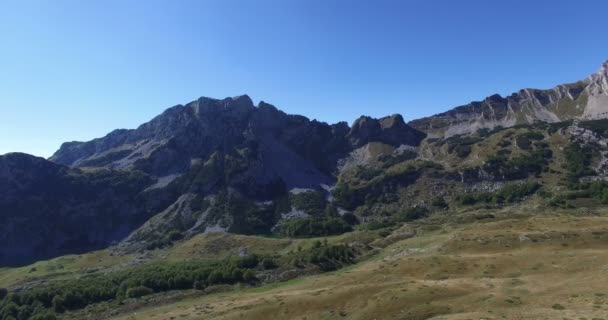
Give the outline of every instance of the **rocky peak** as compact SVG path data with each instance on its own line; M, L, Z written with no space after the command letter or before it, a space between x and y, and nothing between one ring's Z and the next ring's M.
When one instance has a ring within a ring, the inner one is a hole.
M499 102L506 100L499 94L494 94L490 96L489 96L485 99L486 101Z
M599 88L604 90L602 91L608 91L608 60L602 64L602 66L599 71L595 73L588 78L588 80L590 83L589 87L592 88Z
M230 97L220 100L207 97L202 97L186 105L186 107L192 110L196 116L201 117L208 115L212 115L214 116L218 114L230 115L239 118L247 114L255 108L253 102L249 96L245 95L240 95L242 96Z
M395 146L406 145L417 146L425 136L425 134L408 126L403 119L401 115L397 114L377 119L367 116L362 116L355 120L351 129L347 136L355 148L357 148L370 142L381 142Z

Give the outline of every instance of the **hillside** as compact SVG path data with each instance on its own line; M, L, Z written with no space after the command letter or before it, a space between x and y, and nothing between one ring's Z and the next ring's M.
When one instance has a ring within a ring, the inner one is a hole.
M106 169L84 170L57 165L44 159L22 154L12 153L0 157L0 218L3 222L0 226L0 266L17 265L69 253L80 253L109 246L113 242L119 241L128 235L130 230L144 222L155 208L162 204L162 198L152 199L152 194L139 193L152 183L152 179L143 173L135 171L115 171Z
M383 250L376 258L344 270L319 276L308 277L263 288L239 289L231 292L187 298L161 306L149 305L136 313L119 316L113 319L257 319L481 319L603 319L607 313L606 284L603 276L608 258L602 249L607 227L606 218L552 216L487 221L461 226L441 226L418 237L396 243Z

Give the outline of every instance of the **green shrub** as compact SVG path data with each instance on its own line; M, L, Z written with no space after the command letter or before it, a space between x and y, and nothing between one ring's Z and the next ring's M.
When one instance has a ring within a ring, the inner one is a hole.
M608 120L604 119L599 119L601 120L596 120L584 121L579 124L579 126L593 131L601 136L606 137L608 136Z
M524 183L510 183L506 184L500 189L496 193L494 197L494 202L499 203L512 203L518 201L527 196L535 193L541 186L539 183L532 181L528 181Z
M341 216L344 221L350 225L355 225L359 223L359 221L356 215L350 212L346 212Z
M19 308L19 307L16 303L12 302L9 302L5 304L0 309L0 319L9 319L9 317L13 318L14 319L18 316Z
M147 287L143 286L136 286L138 287L129 288L126 293L127 297L132 298L137 298L148 295L152 294L155 292L153 290Z
M44 317L51 308L58 312L83 308L91 304L116 299L120 300L129 297L137 297L155 292L192 289L196 283L199 288L214 284L232 284L238 282L247 281L247 269L257 267L259 258L256 254L240 258L233 258L218 262L195 262L159 263L103 274L95 274L80 278L53 282L10 294L7 298L0 300L0 319L4 320L4 316L12 316L27 319L39 314ZM27 317L19 317L19 313L27 314Z
M355 253L353 249L346 245L334 245L330 246L324 246L316 248L313 248L303 253L303 259L312 264L319 266L320 269L324 271L330 271L335 270L345 265L348 265L354 263Z
M476 204L478 200L476 196L472 194L463 194L465 195L461 195L457 196L457 198L458 202L462 205L472 205Z
M407 209L401 213L399 214L397 219L400 221L411 221L426 217L429 211L427 208L418 206L416 207L412 207Z
M53 309L56 313L63 313L65 310L64 304L65 302L63 297L59 295L57 295L52 299L52 303Z
M258 266L260 259L258 255L254 254L249 254L249 255L242 257L241 258L237 260L236 265L240 268L254 268Z
M214 271L210 273L207 279L207 282L211 285L222 283L224 279L223 276L222 272L218 270L214 270Z
M436 197L431 200L431 204L433 207L443 209L448 207L449 206L448 204L443 197Z
M357 169L356 173L356 177L362 180L368 181L373 179L383 174L383 171L379 169L367 167L365 166L359 166Z
M267 270L272 269L274 269L278 267L277 263L274 260L274 259L267 257L268 258L264 258L261 263L263 268Z
M503 180L509 180L524 179L533 175L535 176L540 174L547 164L547 159L552 158L552 153L550 149L546 148L542 148L529 153L520 155L510 159L503 155L503 156L498 155L488 158L483 167L484 170L492 175L496 178Z
M478 203L493 204L512 203L521 200L525 197L533 194L540 189L541 185L539 183L532 181L528 181L523 183L506 183L503 187L492 193L488 192L461 195L456 198L461 205L473 205Z
M448 152L451 153L455 153L458 157L463 158L467 157L470 153L471 153L472 149L470 145L450 145L448 148Z
M8 294L8 290L5 288L0 288L0 300L4 299L7 295Z
M378 161L381 162L383 168L387 168L399 163L414 159L417 157L417 153L413 151L405 150L400 154L396 155L392 154L388 155L382 155L378 157Z
M195 281L193 285L193 288L196 290L204 290L206 287L206 283L203 281Z
M183 237L182 233L178 230L172 230L167 234L167 238L171 241L176 241L182 239Z
M243 279L245 282L250 283L256 281L257 279L254 272L250 269L249 269L245 271L243 275Z
M389 220L373 220L371 221L366 223L360 226L362 230L367 230L371 231L390 227L394 226L394 222Z
M324 211L327 204L324 192L320 190L310 190L312 191L307 191L296 194L290 194L290 202L296 209L304 211L310 214L317 215L321 215Z
M564 154L566 162L567 180L571 186L577 183L581 177L596 174L591 168L589 168L593 154L593 150L591 146L587 145L585 146L581 146L578 144L570 144L564 148Z
M539 141L544 139L544 135L540 132L536 131L526 131L526 132L518 134L515 138L516 143L519 148L523 150L531 150L532 148L532 141Z
M335 188L333 189L332 194L335 199L337 204L341 207L348 209L355 209L361 201L359 200L356 192L346 183L339 181Z
M314 237L334 235L352 231L352 227L344 220L340 217L323 217L319 218L312 217L300 218L287 220L278 228L278 234L289 237Z
M559 197L564 199L573 200L579 198L594 198L599 200L603 203L608 203L608 183L604 181L594 181L589 183L572 183L569 185L572 191L560 194Z

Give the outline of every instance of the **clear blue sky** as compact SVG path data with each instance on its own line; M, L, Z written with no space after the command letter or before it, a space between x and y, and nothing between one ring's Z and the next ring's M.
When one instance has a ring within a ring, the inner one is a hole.
M101 136L116 128L134 128L171 106L186 103L201 96L220 98L248 93L256 103L262 99L290 113L296 113L328 122L351 121L363 114L377 117L400 112L407 120L429 115L496 93L505 95L524 87L548 88L560 83L578 80L598 70L602 61L608 59L606 28L608 1L497 1L407 0L397 1L297 0L140 1L120 0L56 1L0 0L0 154L16 150L48 157L65 141L86 140Z

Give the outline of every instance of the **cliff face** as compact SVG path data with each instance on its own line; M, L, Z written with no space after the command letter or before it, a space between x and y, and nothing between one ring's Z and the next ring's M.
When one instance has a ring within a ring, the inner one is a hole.
M449 137L455 135L473 133L480 129L486 128L491 129L498 127L509 127L520 124L531 124L535 122L547 122L551 123L574 119L587 120L606 118L608 114L608 60L598 72L583 80L575 83L560 85L549 90L525 89L506 97L495 95L488 97L482 101L473 102L433 116L412 121L408 124L415 128L426 133L431 137Z
M187 172L193 161L207 158L216 151L228 152L239 146L254 143L280 153L278 144L288 149L284 151L296 157L311 161L319 171L326 173L330 172L338 159L355 146L377 140L397 144L418 145L425 135L408 126L399 115L388 117L378 120L367 117L362 117L356 121L352 129L344 122L330 125L295 115L288 115L278 110L272 105L262 102L256 108L248 96L222 99L201 98L184 106L180 105L171 108L149 122L133 130L116 130L104 137L87 142L66 142L49 160L61 164L74 167L103 167L119 169L137 169L158 176Z

